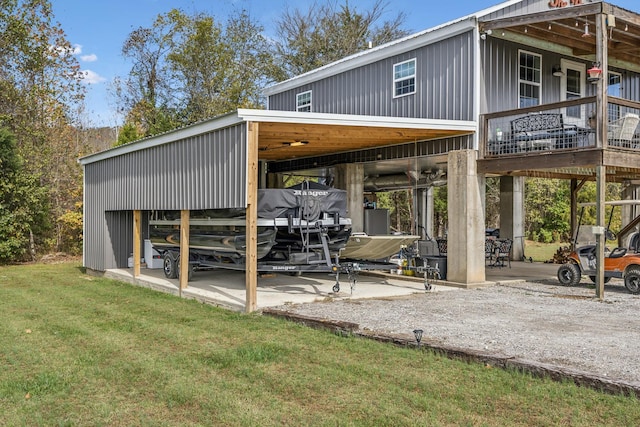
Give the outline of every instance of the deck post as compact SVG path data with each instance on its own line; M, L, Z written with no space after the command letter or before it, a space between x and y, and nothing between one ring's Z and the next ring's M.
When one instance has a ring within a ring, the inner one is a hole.
M142 222L141 220L142 216L140 210L134 210L133 213L133 277L139 277L141 272L141 238Z
M179 284L180 290L186 289L188 287L189 271L190 266L189 263L189 238L190 216L190 210L181 210L180 235L180 260L179 271L180 275L179 280Z
M608 80L608 40L606 20L607 16L604 14L597 14L595 19L596 23L596 62L599 62L602 70L602 77L597 81L596 100L596 118L597 122L596 145L599 148L604 148L607 140L608 124L607 126L608 106L607 92ZM596 218L597 226L602 230L605 225L605 197L606 175L606 168L601 162L596 167L596 200L597 208ZM605 234L601 233L596 236L596 295L600 300L604 300L604 250L606 242Z
M255 122L248 122L247 149L247 170L246 229L246 253L245 284L246 288L245 309L247 313L254 312L257 308L257 281L258 277L257 264L257 218L258 164L258 153L259 123Z

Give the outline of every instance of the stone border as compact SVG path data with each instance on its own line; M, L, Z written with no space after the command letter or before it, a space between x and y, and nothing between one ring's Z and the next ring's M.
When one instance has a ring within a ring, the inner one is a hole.
M539 378L549 378L555 381L569 381L579 386L585 387L610 394L640 397L640 384L631 383L623 381L617 381L579 371L512 357L500 357L487 353L476 352L471 350L422 341L421 347L452 359L482 364L507 370L514 370L527 373ZM265 308L261 310L263 315L280 318L307 326L316 329L323 329L331 331L339 335L347 335L365 338L404 347L417 347L415 340L401 337L381 334L371 331L361 331L357 323L320 319L296 314L281 310Z

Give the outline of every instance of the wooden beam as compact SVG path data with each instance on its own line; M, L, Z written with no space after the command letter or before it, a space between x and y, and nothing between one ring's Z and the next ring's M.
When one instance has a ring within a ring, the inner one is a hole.
M186 289L188 287L189 271L190 266L189 263L189 240L190 214L190 210L181 210L180 235L180 256L179 271L180 275L179 280L179 284L180 290Z
M142 216L140 210L134 210L133 213L133 277L139 277L141 270L141 246L142 232L141 234L142 226L142 222L141 220Z
M257 310L257 280L258 276L257 265L257 203L258 181L258 153L259 131L259 123L255 122L247 122L247 187L246 228L246 259L245 280L246 290L245 311L249 313Z
M532 25L537 23L555 21L570 18L574 18L592 15L602 11L602 5L598 3L585 5L568 8L555 9L548 11L497 19L480 22L480 31L485 32L490 29L493 30L507 28L524 25Z
M590 149L571 152L555 152L547 150L546 151L526 153L519 153L513 157L507 156L503 158L494 158L478 160L478 173L495 173L504 175L508 175L515 171L522 171L531 170L533 165L540 165L540 171L545 169L551 171L555 168L564 169L569 169L573 167L592 167L602 163L602 150Z

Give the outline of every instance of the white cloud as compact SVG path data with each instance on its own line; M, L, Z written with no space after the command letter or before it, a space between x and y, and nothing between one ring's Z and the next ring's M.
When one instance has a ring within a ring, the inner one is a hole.
M94 62L98 59L96 54L91 54L87 55L84 55L79 58L84 62Z
M76 44L74 44L70 53L73 55L78 55L82 53L82 45Z
M97 84L105 81L106 79L93 71L87 69L82 71L84 83L89 84Z

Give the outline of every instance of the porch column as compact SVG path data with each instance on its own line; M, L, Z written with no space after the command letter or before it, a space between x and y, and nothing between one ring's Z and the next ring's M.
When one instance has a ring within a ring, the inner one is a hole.
M189 263L189 239L190 235L189 231L190 223L190 210L181 210L180 231L180 262L178 267L180 275L179 280L179 285L180 291L188 287L189 271L190 266Z
M258 190L258 153L259 123L255 122L248 122L247 153L247 183L246 206L245 233L246 233L245 284L246 289L245 306L245 311L249 313L257 310L257 282L258 278L257 263L257 212Z
M141 268L141 254L142 216L140 210L134 210L133 213L133 277L135 278L140 276Z
M433 187L423 189L419 190L419 221L420 229L417 234L423 238L434 237L433 231L434 221L434 194Z
M636 205L622 205L621 220L622 226L624 227L632 221L638 214L638 209ZM622 186L622 200L628 201L637 199L638 190L639 186L634 184L629 181L625 181Z
M352 223L352 232L364 232L364 202L363 198L364 190L364 164L342 164L337 166L336 170L337 172L335 181L337 188L347 191L347 211Z
M502 176L500 179L500 238L508 238L513 241L512 250L512 260L521 260L523 256L524 222L524 193L525 181L524 177Z
M477 152L473 150L449 151L448 156L447 182L448 186L448 211L449 225L448 232L447 277L448 281L466 284L480 283L485 281L484 245L485 240L484 223L484 212L482 208L482 180L477 173Z

